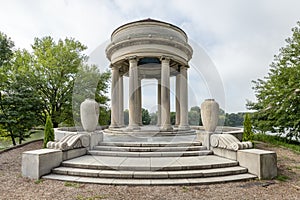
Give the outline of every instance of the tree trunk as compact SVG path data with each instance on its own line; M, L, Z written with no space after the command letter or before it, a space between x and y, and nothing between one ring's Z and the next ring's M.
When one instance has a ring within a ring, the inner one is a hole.
M53 124L53 128L58 128L58 124L60 123L54 121Z
M10 132L10 134L13 145L14 147L16 144L16 142L12 132Z

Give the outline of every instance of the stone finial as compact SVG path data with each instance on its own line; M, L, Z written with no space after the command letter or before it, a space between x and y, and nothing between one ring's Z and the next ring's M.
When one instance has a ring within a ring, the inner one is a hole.
M204 128L206 132L214 132L217 126L219 117L219 104L213 99L206 99L201 105L201 117Z
M95 131L98 124L99 114L99 105L95 100L91 99L86 99L85 101L81 103L80 110L81 122L84 130L88 132L92 132Z

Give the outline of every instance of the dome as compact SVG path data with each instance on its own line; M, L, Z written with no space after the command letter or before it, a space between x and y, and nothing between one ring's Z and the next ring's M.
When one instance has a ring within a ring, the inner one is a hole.
M121 63L129 57L134 56L138 57L140 59L146 58L144 60L152 60L159 59L163 56L168 56L175 62L181 65L187 65L192 56L192 48L188 43L188 39L186 34L183 30L176 26L169 23L151 19L147 19L131 22L123 25L114 30L111 36L111 42L106 49L106 55L109 60L113 64Z

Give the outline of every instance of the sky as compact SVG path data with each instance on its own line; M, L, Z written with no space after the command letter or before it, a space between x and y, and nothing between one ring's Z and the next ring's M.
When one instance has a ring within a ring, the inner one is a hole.
M200 106L204 99L214 98L227 113L246 111L246 100L255 101L255 94L253 90L251 81L266 76L271 63L281 47L285 46L285 39L292 35L291 28L296 26L296 22L300 20L300 1L296 0L209 0L152 0L146 1L134 0L0 0L0 31L9 36L15 43L16 48L24 48L30 50L35 37L51 36L57 40L72 37L89 47L84 53L90 56L90 61L100 65L102 71L108 68L108 61L105 57L104 49L110 38L111 33L122 24L141 19L150 18L159 20L174 24L184 30L187 34L194 50L194 54L190 63L189 76L189 106ZM154 80L143 80L143 107L155 112L156 106L156 89ZM175 79L171 78L171 110L174 110L174 101ZM128 80L125 79L124 87L128 89ZM128 99L123 104L128 108Z

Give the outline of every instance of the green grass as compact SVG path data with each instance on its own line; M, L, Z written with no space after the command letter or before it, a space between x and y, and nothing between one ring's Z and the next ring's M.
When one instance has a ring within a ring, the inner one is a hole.
M290 177L283 175L279 175L275 178L280 181L285 182L290 179Z
M268 135L264 134L255 134L254 136L254 140L259 141L260 141L272 144L276 146L282 146L292 150L296 152L296 153L300 153L300 142L287 140L287 139L277 136Z
M64 184L64 186L69 187L79 188L80 186L80 184L75 182L70 182L66 181Z
M184 192L188 192L189 191L189 187L185 186L182 186L182 191Z
M296 166L293 168L300 170L300 166Z
M35 184L39 184L43 182L43 180L41 179L36 180L34 182Z
M36 131L36 133L32 134L30 138L26 139L27 140L22 142L24 143L29 142L35 140L44 138L44 132L43 130L40 130ZM0 150L2 150L12 146L12 143L10 138L0 137ZM18 142L18 138L16 141Z

